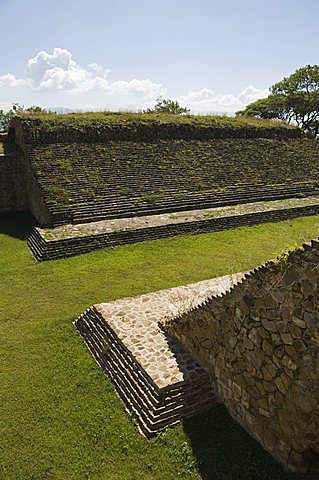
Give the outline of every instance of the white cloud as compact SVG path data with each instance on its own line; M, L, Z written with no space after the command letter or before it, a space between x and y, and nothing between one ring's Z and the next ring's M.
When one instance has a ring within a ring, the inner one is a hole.
M87 65L89 69L100 74L101 75L106 78L107 76L111 71L110 69L106 69L102 66L98 64L94 63L91 63Z
M6 112L7 111L11 109L12 107L12 103L8 102L4 102L0 101L0 110L2 110Z
M165 94L165 90L161 84L156 84L152 82L148 79L144 80L139 80L135 79L130 81L118 81L110 85L110 94L121 94L123 93L128 94L132 94L153 99Z
M28 60L27 65L28 73L27 78L17 79L13 74L8 74L0 76L0 86L9 88L24 87L33 91L53 92L61 92L84 93L94 91L101 91L107 95L119 94L124 95L132 94L139 97L150 98L155 98L159 95L164 94L165 90L161 84L155 84L148 79L142 80L134 79L129 81L123 80L112 83L107 79L110 70L105 68L99 64L93 63L88 64L86 68L79 65L73 60L72 55L68 50L61 48L54 48L52 55L44 51L39 52L36 56Z
M103 107L109 108L108 101L122 109L126 105L141 109L154 106L155 99L160 96L167 96L166 91L162 84L153 82L148 79L138 79L110 81L110 69L96 63L90 63L84 66L79 65L73 58L71 52L62 48L54 48L52 53L41 51L27 62L27 74L25 78L17 78L11 73L0 76L0 88L7 89L8 98L2 98L2 100L9 100L12 94L8 92L15 89L14 94L22 103L54 106L55 101L62 102L64 106L73 108L82 107L83 101L94 104L96 109ZM175 98L169 97L179 102L183 106L190 108L193 113L232 113L243 108L248 104L260 98L268 96L269 92L250 85L237 95L232 93L220 94L209 88L189 92ZM38 98L41 91L41 100Z
M65 49L59 48L54 48L52 55L44 51L39 52L36 56L28 60L27 64L28 66L29 77L39 82L41 81L43 77L51 71L58 69L65 71L77 69L76 61L72 60L72 54Z
M0 87L13 88L32 88L33 84L32 80L30 79L18 79L11 73L0 76Z
M72 55L68 50L60 48L54 48L53 54L42 51L28 61L28 76L34 83L33 89L52 92L62 91L85 92L96 89L107 89L109 84L105 77L105 70L100 66L96 64L91 64L91 71L80 66L72 59ZM95 72L102 73L102 76L96 74Z
M269 93L268 90L262 90L250 85L237 95L231 94L218 94L212 90L207 88L204 88L198 91L190 91L185 95L177 97L176 100L193 111L202 112L233 112L242 108L248 104L260 98L266 97Z
M262 90L259 89L251 85L247 87L238 95L238 100L244 105L246 105L255 101L261 98L267 97L270 93L268 89Z

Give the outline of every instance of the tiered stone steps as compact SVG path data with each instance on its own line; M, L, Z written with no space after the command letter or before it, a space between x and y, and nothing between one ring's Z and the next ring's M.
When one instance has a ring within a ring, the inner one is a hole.
M317 177L319 172L318 150L310 139L236 139L211 139L206 141L166 140L151 142L125 141L112 141L100 144L56 144L28 146L26 151L27 157L43 195L47 207L53 218L54 225L69 223L82 223L100 220L212 207L272 199L288 198L297 195L314 195L318 193Z
M168 319L206 300L209 295L223 293L243 278L243 274L237 274L182 287L178 287L153 293L93 306L81 315L74 323L95 359L113 382L118 393L124 402L127 410L137 421L139 429L146 437L150 437L183 418L192 416L219 402L211 387L208 375L197 362L177 342L160 330L158 322L163 319Z
M198 377L193 382L181 382L172 388L159 388L150 378L116 336L94 308L84 313L82 317L77 321L77 327L100 366L106 371L116 387L118 393L124 402L128 411L138 418L139 426L144 435L148 437L185 417L193 415L197 411L214 404L216 400L209 384L208 375L198 366Z
M75 224L114 218L122 218L174 212L193 209L214 208L231 205L297 197L305 197L319 194L319 188L311 182L289 185L254 185L230 186L225 193L201 192L181 192L177 195L167 194L162 197L158 196L152 205L140 196L132 195L128 197L113 195L111 191L105 196L97 194L93 200L78 196L77 203L71 204L67 207L47 202L48 207L54 218L54 225L69 223Z
M285 200L262 203L255 202L250 204L236 205L235 210L224 208L183 211L175 215L163 214L118 219L74 225L70 224L50 229L35 228L28 240L29 247L37 260L51 260L75 255L88 252L100 248L121 245L179 235L219 231L240 226L248 226L260 223L286 220L300 216L319 215L319 196L316 197L296 198Z

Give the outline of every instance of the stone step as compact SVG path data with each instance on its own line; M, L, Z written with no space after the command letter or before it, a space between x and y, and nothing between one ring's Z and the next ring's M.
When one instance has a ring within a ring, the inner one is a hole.
M282 210L273 210L207 219L197 219L193 221L181 223L169 223L161 225L148 226L129 230L121 230L112 232L92 234L77 237L63 238L52 241L45 241L36 228L33 231L28 240L29 247L37 260L51 260L75 255L85 253L100 248L122 245L143 241L195 233L206 233L211 232L272 221L280 221L293 218L300 216L318 215L319 211L319 205L314 204L293 208L286 208Z
M217 400L210 386L208 375L203 371L201 378L195 378L191 384L188 380L177 385L172 385L163 389L159 389L122 343L98 311L93 307L85 312L76 320L75 324L85 341L88 347L100 366L104 369L113 382L119 395L123 400L128 411L136 417L141 431L148 437L153 435L169 426L174 424L182 418L193 415L197 412L216 404Z
M194 199L190 197L183 199L177 199L173 197L169 197L163 200L157 200L155 205L151 205L146 203L135 206L126 203L124 207L119 202L115 205L107 204L101 205L97 202L92 203L88 203L84 206L76 205L70 207L70 213L73 218L73 223L85 223L94 219L96 221L108 218L124 218L128 216L141 216L150 213L154 214L161 213L168 213L185 209L210 208L221 206L234 205L240 203L248 203L256 201L263 201L289 198L293 196L311 196L318 193L318 189L309 189L305 190L295 189L285 189L280 192L276 191L271 191L263 193L259 192L251 192L234 195L232 197L221 195L218 197L198 197ZM56 211L51 209L53 213L59 213Z
M129 350L125 348L124 344L120 341L112 329L108 325L93 306L89 311L85 313L85 323L88 331L97 336L94 338L99 338L99 342L102 347L102 357L105 345L108 347L107 352L109 353L114 348L116 349L117 357L125 358L126 365L130 365L134 371L139 373L142 378L144 384L147 384L147 388L152 390L153 396L155 397L155 401L163 401L164 396L166 391L165 388L161 388L161 393L152 380L139 365L131 354ZM192 381L192 387L193 387L202 383L201 376L202 374L206 379L206 372L201 369L201 375L196 375L196 379ZM180 386L177 382L173 388L171 384L169 388L170 395L175 392L178 393L181 391ZM184 391L188 386L187 382L183 381L181 385ZM82 322L82 318L78 320Z
M183 300L189 305L188 295L195 295L196 302L202 302L200 290L196 293L196 287L191 286L159 292L160 297L156 294L149 294L131 299L126 299L96 306L86 311L75 323L88 346L102 368L106 369L126 407L137 419L140 429L146 436L150 436L183 418L192 415L216 403L207 374L199 366L176 342L168 342L164 333L159 330L154 312L161 315L174 315L175 310L167 302L169 298ZM219 287L220 281L214 282L214 290L218 295L227 286ZM134 349L144 357L145 368L136 358ZM203 299L208 295L206 282L200 282L205 291ZM154 357L145 363L151 352ZM177 363L173 368L172 359ZM141 304L146 312L140 309ZM151 308L152 301L156 302ZM135 344L134 337L139 343ZM178 364L178 371L174 370ZM176 294L176 289L181 291ZM154 344L154 334L156 339Z
M251 196L276 192L280 193L282 192L287 193L287 192L308 194L310 192L318 192L319 190L316 186L310 184L308 185L294 186L284 185L264 186L262 185L246 186L234 189L227 187L224 192L219 192L205 191L199 192L198 190L190 191L168 192L162 194L158 194L155 190L154 196L159 195L156 199L159 202L166 199L178 201L184 201L188 198L196 199L197 198L201 200L210 197L217 199L215 200L236 196L249 195ZM112 206L119 207L133 202L146 203L144 195L140 194L122 196L116 189L113 193L111 188L106 195L94 194L94 204L102 206L106 204ZM71 207L86 207L87 203L93 200L82 194L73 196ZM47 204L51 204L49 200Z

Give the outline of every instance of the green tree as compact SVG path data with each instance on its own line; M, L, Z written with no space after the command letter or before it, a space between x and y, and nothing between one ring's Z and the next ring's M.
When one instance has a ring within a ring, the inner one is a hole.
M154 108L155 109L150 109L144 110L144 113L167 113L179 115L188 114L191 112L188 108L180 106L180 104L176 101L175 101L168 99L163 99L162 97L158 97L156 100L156 104Z
M253 116L261 118L276 118L298 125L304 132L316 137L319 135L319 65L308 65L295 71L293 74L270 87L270 95L266 98L256 101L249 105L243 110L235 113L241 115Z
M243 110L236 112L236 116L248 116L252 117L268 119L272 119L277 118L281 120L290 121L286 114L286 99L282 96L277 96L269 95L268 97L260 99L250 104Z
M0 130L1 132L5 132L8 131L11 119L14 115L14 112L11 110L7 112L5 112L2 110L0 110Z
M10 124L12 118L17 115L24 112L31 113L36 113L45 112L45 110L41 107L37 106L33 106L26 108L22 106L17 103L13 103L11 109L7 112L2 111L4 110L0 110L0 131L7 132L9 128Z

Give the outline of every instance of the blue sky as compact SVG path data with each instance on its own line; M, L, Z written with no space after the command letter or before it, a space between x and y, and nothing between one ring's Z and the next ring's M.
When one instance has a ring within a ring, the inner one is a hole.
M318 34L319 0L149 0L10 0L0 0L1 23L0 38L0 108L9 108L12 102L18 102L27 106L35 104L45 107L61 107L92 109L139 109L154 105L156 98L160 95L178 100L194 112L233 112L268 93L268 87L305 64L319 64Z

